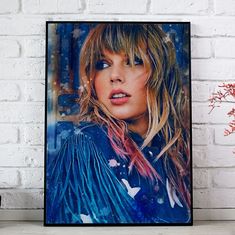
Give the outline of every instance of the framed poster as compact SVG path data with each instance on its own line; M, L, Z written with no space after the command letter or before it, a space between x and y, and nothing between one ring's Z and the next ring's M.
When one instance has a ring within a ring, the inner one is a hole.
M191 146L190 37L190 23L173 22L52 22L47 22L46 98L45 153L45 202L44 225L192 225L192 179Z

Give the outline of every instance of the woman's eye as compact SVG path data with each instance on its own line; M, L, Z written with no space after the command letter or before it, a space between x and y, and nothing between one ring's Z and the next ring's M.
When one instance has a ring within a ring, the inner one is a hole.
M97 62L95 67L97 71L98 70L102 70L109 67L109 63L108 65L107 61L103 60L101 60Z
M139 65L143 65L143 60L141 58L135 57L134 60L134 66ZM130 65L130 61L131 60L127 59L126 64L129 65Z
M135 57L134 64L137 65L143 65L143 60L141 58Z

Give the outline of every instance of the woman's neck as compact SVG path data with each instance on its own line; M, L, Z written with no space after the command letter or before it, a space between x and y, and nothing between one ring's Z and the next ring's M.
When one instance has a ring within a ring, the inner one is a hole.
M146 132L147 134L148 126L148 114L144 114L137 118L129 120L126 121L128 126L128 128L129 130L138 134L143 138L145 138Z

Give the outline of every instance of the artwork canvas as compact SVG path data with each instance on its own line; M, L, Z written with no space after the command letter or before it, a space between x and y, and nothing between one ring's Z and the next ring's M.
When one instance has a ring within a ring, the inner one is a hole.
M44 226L65 225L80 225L192 225L192 208L191 99L190 42L190 22L88 22L46 22L46 101L45 134L45 197Z

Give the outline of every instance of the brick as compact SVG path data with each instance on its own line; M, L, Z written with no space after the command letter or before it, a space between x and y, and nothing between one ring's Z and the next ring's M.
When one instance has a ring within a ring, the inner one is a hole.
M214 127L215 131L215 144L222 145L227 145L234 146L234 151L235 149L235 141L234 134L232 134L225 136L224 133L225 129L231 130L229 129L232 129L228 126L216 126ZM232 118L231 119L232 121Z
M233 25L235 24L235 19L234 17L230 17L222 18L222 20L219 16L214 22L214 35L217 36L235 36L235 29Z
M40 57L45 57L45 40L40 38L34 39L30 39L26 38L28 39L24 39L23 46L23 55L26 57L31 57L35 58Z
M4 124L5 125L0 124L0 134L1 132L0 139L0 144L14 144L18 142L19 140L19 131L17 126L8 125Z
M221 103L219 107L214 108L212 112L209 111L211 111L211 107L209 107L209 100L208 103L193 103L192 108L192 119L193 123L204 123L221 124L225 124L229 122L231 120L226 114L231 108L233 106L232 103Z
M235 199L234 201L235 195L235 190L233 189L195 189L194 192L194 201L193 199L194 208L231 208L235 207Z
M13 103L0 103L0 109L2 113L0 116L0 123L10 123L8 122L15 123L42 123L44 119L44 105L40 104L29 104L19 103L15 103L11 102Z
M37 208L43 208L43 191L34 189L35 190L27 189L29 190L23 189L13 189L11 190L0 190L0 194L2 198L2 204L1 208L4 209L15 209L20 208L18 209L23 209L30 208L28 209Z
M80 11L82 7L81 1L79 0L69 0L65 1L61 0L53 0L49 1L45 0L23 0L22 5L23 6L22 8L24 13L44 14L50 13L54 14L55 13L78 13L79 9Z
M90 0L88 3L88 11L89 13L106 14L132 14L143 14L146 12L146 8L147 0L134 0L130 1L122 0L117 1L103 0Z
M202 17L202 15L199 19L199 17L188 17L188 19L191 23L192 27L191 30L191 34L192 36L203 37L222 36L235 36L235 27L232 26L235 24L235 18L233 17L227 17L223 18L223 17L208 16Z
M42 125L36 125L38 126L32 125L24 125L22 133L24 141L25 144L36 145L43 145L44 141L44 126Z
M200 169L194 168L193 171L193 185L195 189L206 188L210 187L209 186L209 177L208 170L206 169Z
M5 0L1 0L0 3L0 13L2 14L13 13L17 13L19 9L19 1L17 0L10 0L12 1Z
M7 168L3 168L1 169L0 170L0 188L11 188L20 186L20 180L19 173L17 169Z
M21 183L23 188L43 188L44 186L44 181L43 172L44 174L43 168L31 168L27 169L19 169L19 172L21 176Z
M36 13L40 13L40 0L22 0L22 9L23 13L30 13L34 14Z
M205 101L203 102L207 101L208 103L208 97L209 99L211 92L210 94L210 89L211 83L208 82L192 81L192 100L193 102L198 101L200 102Z
M210 39L198 38L192 38L191 41L191 54L192 58L208 58L212 57L212 50L211 41Z
M212 129L207 127L208 126L202 125L193 125L192 134L192 141L193 145L205 145L212 144L213 142L213 134Z
M24 90L24 100L27 101L45 101L45 82L25 82L23 87L22 90Z
M188 1L186 0L178 0L178 1L174 3L170 0L160 0L156 1L152 1L151 8L151 13L158 14L202 14L206 14L208 11L209 5L208 0L197 1L193 0Z
M192 122L195 123L208 123L209 118L209 114L208 114L210 110L210 107L209 109L208 104L198 103L193 103L192 106Z
M220 146L216 145L198 146L193 145L193 154L192 158L194 168L195 167L235 167L235 157L233 151L234 153L235 149L234 146Z
M83 9L81 0L72 0L66 1L62 0L58 0L58 12L63 13L76 13L81 12L82 9L82 7Z
M235 43L235 39L233 38L216 38L214 44L214 49L215 57L220 58L235 58L235 46L234 48Z
M214 169L210 171L212 179L212 183L213 187L218 188L235 188L235 180L234 182L235 174L235 169L223 168L221 169Z
M34 18L18 15L11 18L4 18L0 19L0 35L31 35L29 36L36 35L44 35L46 27L45 26L45 21L46 19L42 17L40 18Z
M235 1L233 0L222 0L224 1L219 0L215 0L215 14L218 15L235 15Z
M212 36L214 33L214 21L211 20L211 18L205 17L202 20L200 16L200 18L190 18L191 26L191 36L204 37Z
M16 101L20 100L20 89L18 85L19 84L11 83L3 81L0 80L1 93L0 94L0 101Z
M203 80L207 79L210 80L217 80L226 81L224 80L234 79L235 75L235 60L217 59L207 59L209 60L201 59L195 59L193 60L192 61L192 78L195 80Z
M40 13L53 13L58 12L58 7L57 2L59 1L55 0L48 1L46 0L40 0ZM69 5L69 0L68 3Z
M20 47L19 43L15 40L7 39L8 40L4 39L1 39L0 42L0 57L10 58L19 57L20 55Z
M0 145L1 159L0 163L0 167L40 167L44 165L44 151L43 147L39 146L33 147L28 146L26 147L21 144L22 145L17 146L9 145L11 146L3 145L5 146Z
M22 80L23 79L44 79L45 75L44 69L45 69L44 59L3 59L1 60L0 61L0 68L1 74L0 79L18 79Z

